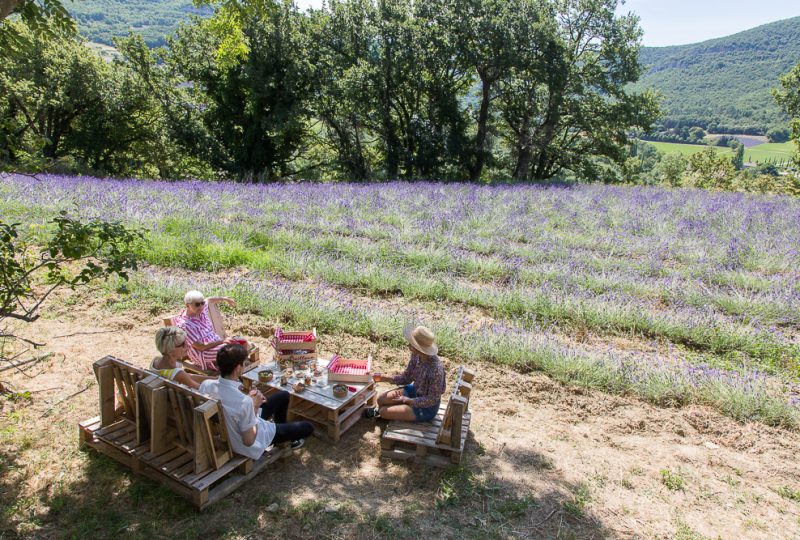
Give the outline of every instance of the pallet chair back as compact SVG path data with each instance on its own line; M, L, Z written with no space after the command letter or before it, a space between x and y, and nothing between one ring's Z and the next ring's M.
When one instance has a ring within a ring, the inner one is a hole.
M461 365L457 374L456 381L448 400L440 429L437 438L437 443L442 444L449 445L454 448L460 448L461 442L462 427L464 415L468 411L469 399L472 387L471 384L475 376L474 372Z
M105 427L123 419L137 424L139 412L139 403L136 393L136 386L139 381L150 376L150 373L144 370L112 356L106 356L93 363L93 367L98 383L100 407L100 426Z
M233 457L233 453L229 440L222 406L219 401L185 386L154 375L140 383L139 392L142 397L141 401L147 404L150 436L150 453L156 455L178 447L191 455L194 460L194 473L218 469Z

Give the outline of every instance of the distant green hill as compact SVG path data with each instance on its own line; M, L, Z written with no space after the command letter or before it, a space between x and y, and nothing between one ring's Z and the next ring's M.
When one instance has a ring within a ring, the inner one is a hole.
M194 7L191 0L74 0L65 2L65 6L76 20L81 33L93 42L112 45L114 37L126 36L131 32L141 34L149 46L159 46L165 44L165 36L172 34L180 23L189 19L192 14L206 14L212 11L207 8L198 9Z
M785 124L786 120L774 102L769 90L778 86L778 78L800 61L800 16L761 26L726 37L688 45L664 47L643 47L640 60L649 69L637 85L638 89L650 87L661 91L665 98L663 106L668 110L664 122L666 126L695 125L718 132L763 133L771 127Z

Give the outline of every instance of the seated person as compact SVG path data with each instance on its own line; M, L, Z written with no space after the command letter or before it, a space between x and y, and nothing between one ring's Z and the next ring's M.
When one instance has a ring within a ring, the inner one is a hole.
M226 422L230 442L235 453L258 460L269 445L289 441L293 450L299 448L304 444L304 439L313 433L314 425L306 421L286 422L290 394L284 391L277 392L265 399L262 393L256 389L252 390L246 395L240 389L240 380L247 355L246 349L238 344L226 344L219 350L216 362L220 372L219 378L204 381L200 387L200 391L220 400L225 412ZM274 415L274 423L266 420Z
M431 330L420 325L415 328L406 328L404 332L411 355L410 362L402 374L384 377L379 372L374 375L376 382L386 380L394 384L404 385L405 387L382 393L378 398L379 409L368 408L364 411L367 417L379 417L384 419L423 422L432 420L438 413L441 396L445 391L445 370L437 355L438 349L435 343L435 336Z
M188 343L187 352L189 359L201 369L214 371L218 371L216 364L217 352L227 343L241 343L249 351L249 345L246 341L230 338L223 339L216 333L208 311L208 303L216 304L223 301L234 307L236 302L232 299L225 297L211 297L206 300L200 291L193 290L187 292L184 297L185 309L177 318L176 325L184 330L188 337Z
M185 356L187 338L185 333L180 327L163 327L158 330L155 337L156 348L162 355L154 358L149 369L160 376L169 380L186 385L191 388L198 389L201 382L209 378L201 375L193 375L186 373L178 360Z

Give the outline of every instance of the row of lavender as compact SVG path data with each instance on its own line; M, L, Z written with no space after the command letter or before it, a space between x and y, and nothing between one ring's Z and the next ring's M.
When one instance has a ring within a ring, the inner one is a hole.
M207 258L194 267L250 266L295 279L311 278L318 283L356 291L402 294L406 299L433 300L457 314L475 306L487 312L487 320L515 332L530 333L544 326L560 332L579 325L599 334L634 333L686 344L701 352L700 360L739 366L757 365L792 379L798 365L800 206L795 200L693 191L603 186L545 187L412 183L243 186L229 183L117 181L80 178L7 176L1 184L5 219L36 220L63 207L83 215L139 223L151 230L155 248L147 255L157 263L172 265L192 260L201 251Z

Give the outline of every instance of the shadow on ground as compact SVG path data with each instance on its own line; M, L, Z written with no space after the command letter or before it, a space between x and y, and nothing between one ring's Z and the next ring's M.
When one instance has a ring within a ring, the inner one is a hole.
M192 537L375 538L405 538L416 536L443 538L600 538L614 535L587 508L591 497L586 487L566 482L547 457L528 450L514 450L513 461L520 464L519 475L543 475L549 488L536 493L524 484L501 479L495 472L508 464L508 457L488 455L470 434L465 462L449 469L433 469L410 463L376 458L380 428L371 422L361 422L336 445L314 438L308 441L304 449L285 461L281 461L216 505L200 513L183 499L157 483L134 474L110 458L86 448L81 479L65 485L49 496L42 495L44 511L37 517L41 527L35 535L54 538L73 537L115 538Z

